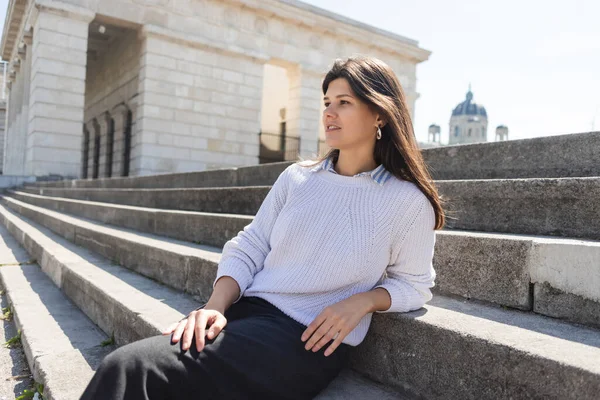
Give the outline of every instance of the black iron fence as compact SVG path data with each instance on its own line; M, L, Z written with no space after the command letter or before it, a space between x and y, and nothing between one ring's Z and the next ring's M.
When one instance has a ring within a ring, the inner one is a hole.
M259 156L259 164L287 161L296 161L298 158L300 146L300 137L290 137L280 133L280 134L265 132L260 131L259 136L260 149Z

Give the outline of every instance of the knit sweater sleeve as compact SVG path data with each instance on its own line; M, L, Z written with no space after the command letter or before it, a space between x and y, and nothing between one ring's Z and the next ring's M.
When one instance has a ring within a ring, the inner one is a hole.
M387 290L391 299L390 309L374 311L378 313L399 312L406 312L419 309L433 297L430 288L434 287L435 273L432 262L435 242L435 214L433 208L427 199L419 210L413 223L403 240L400 241L398 255L394 263L386 268L386 275L380 283L373 288L381 287Z
M233 303L237 303L253 280L255 274L261 270L265 259L270 250L270 237L273 226L278 215L286 201L288 189L289 170L293 167L293 163L281 173L263 201L253 220L247 225L234 237L225 243L222 252L215 279L213 283L213 289L218 279L224 276L230 276L237 282L240 288L240 295Z

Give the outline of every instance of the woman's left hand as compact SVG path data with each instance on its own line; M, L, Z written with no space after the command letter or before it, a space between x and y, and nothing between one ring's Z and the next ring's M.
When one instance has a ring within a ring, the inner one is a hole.
M343 340L358 324L363 317L369 312L365 299L355 295L325 308L308 326L301 338L303 342L309 339L304 348L316 352L334 338L334 342L327 349L324 354L326 356L330 355L340 344Z

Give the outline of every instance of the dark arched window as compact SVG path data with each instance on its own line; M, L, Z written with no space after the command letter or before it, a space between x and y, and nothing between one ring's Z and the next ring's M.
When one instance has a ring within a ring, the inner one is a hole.
M107 137L106 170L106 177L111 177L112 175L113 152L114 142L115 126L115 122L112 117L109 122Z
M457 126L456 125L455 130L454 134L456 138L457 137L459 136L459 127Z
M100 151L101 139L100 132L100 128L96 122L95 127L94 143L93 164L93 174L92 178L96 180L99 176L99 165Z
M84 124L83 134L83 138L82 159L82 168L81 175L83 179L87 179L88 175L89 148L89 144L90 138L89 132L85 126Z
M123 156L122 163L122 172L121 176L129 176L130 160L131 147L132 125L132 112L128 109L125 123L124 136L124 142L123 151L122 158Z

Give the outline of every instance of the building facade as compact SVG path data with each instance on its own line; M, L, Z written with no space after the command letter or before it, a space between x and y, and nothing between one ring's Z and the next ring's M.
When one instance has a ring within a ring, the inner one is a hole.
M460 144L487 142L487 132L488 118L486 108L473 102L473 94L470 87L465 99L465 100L456 106L452 113L449 124L449 145Z
M8 101L4 174L94 178L190 171L259 164L267 133L275 130L298 143L297 155L310 158L319 152L319 140L325 137L319 119L323 108L321 88L322 78L335 58L363 54L381 58L395 71L404 89L413 119L416 99L416 65L429 57L430 52L419 47L418 42L294 0L277 1L143 0L10 0L0 49L3 59L8 61Z

